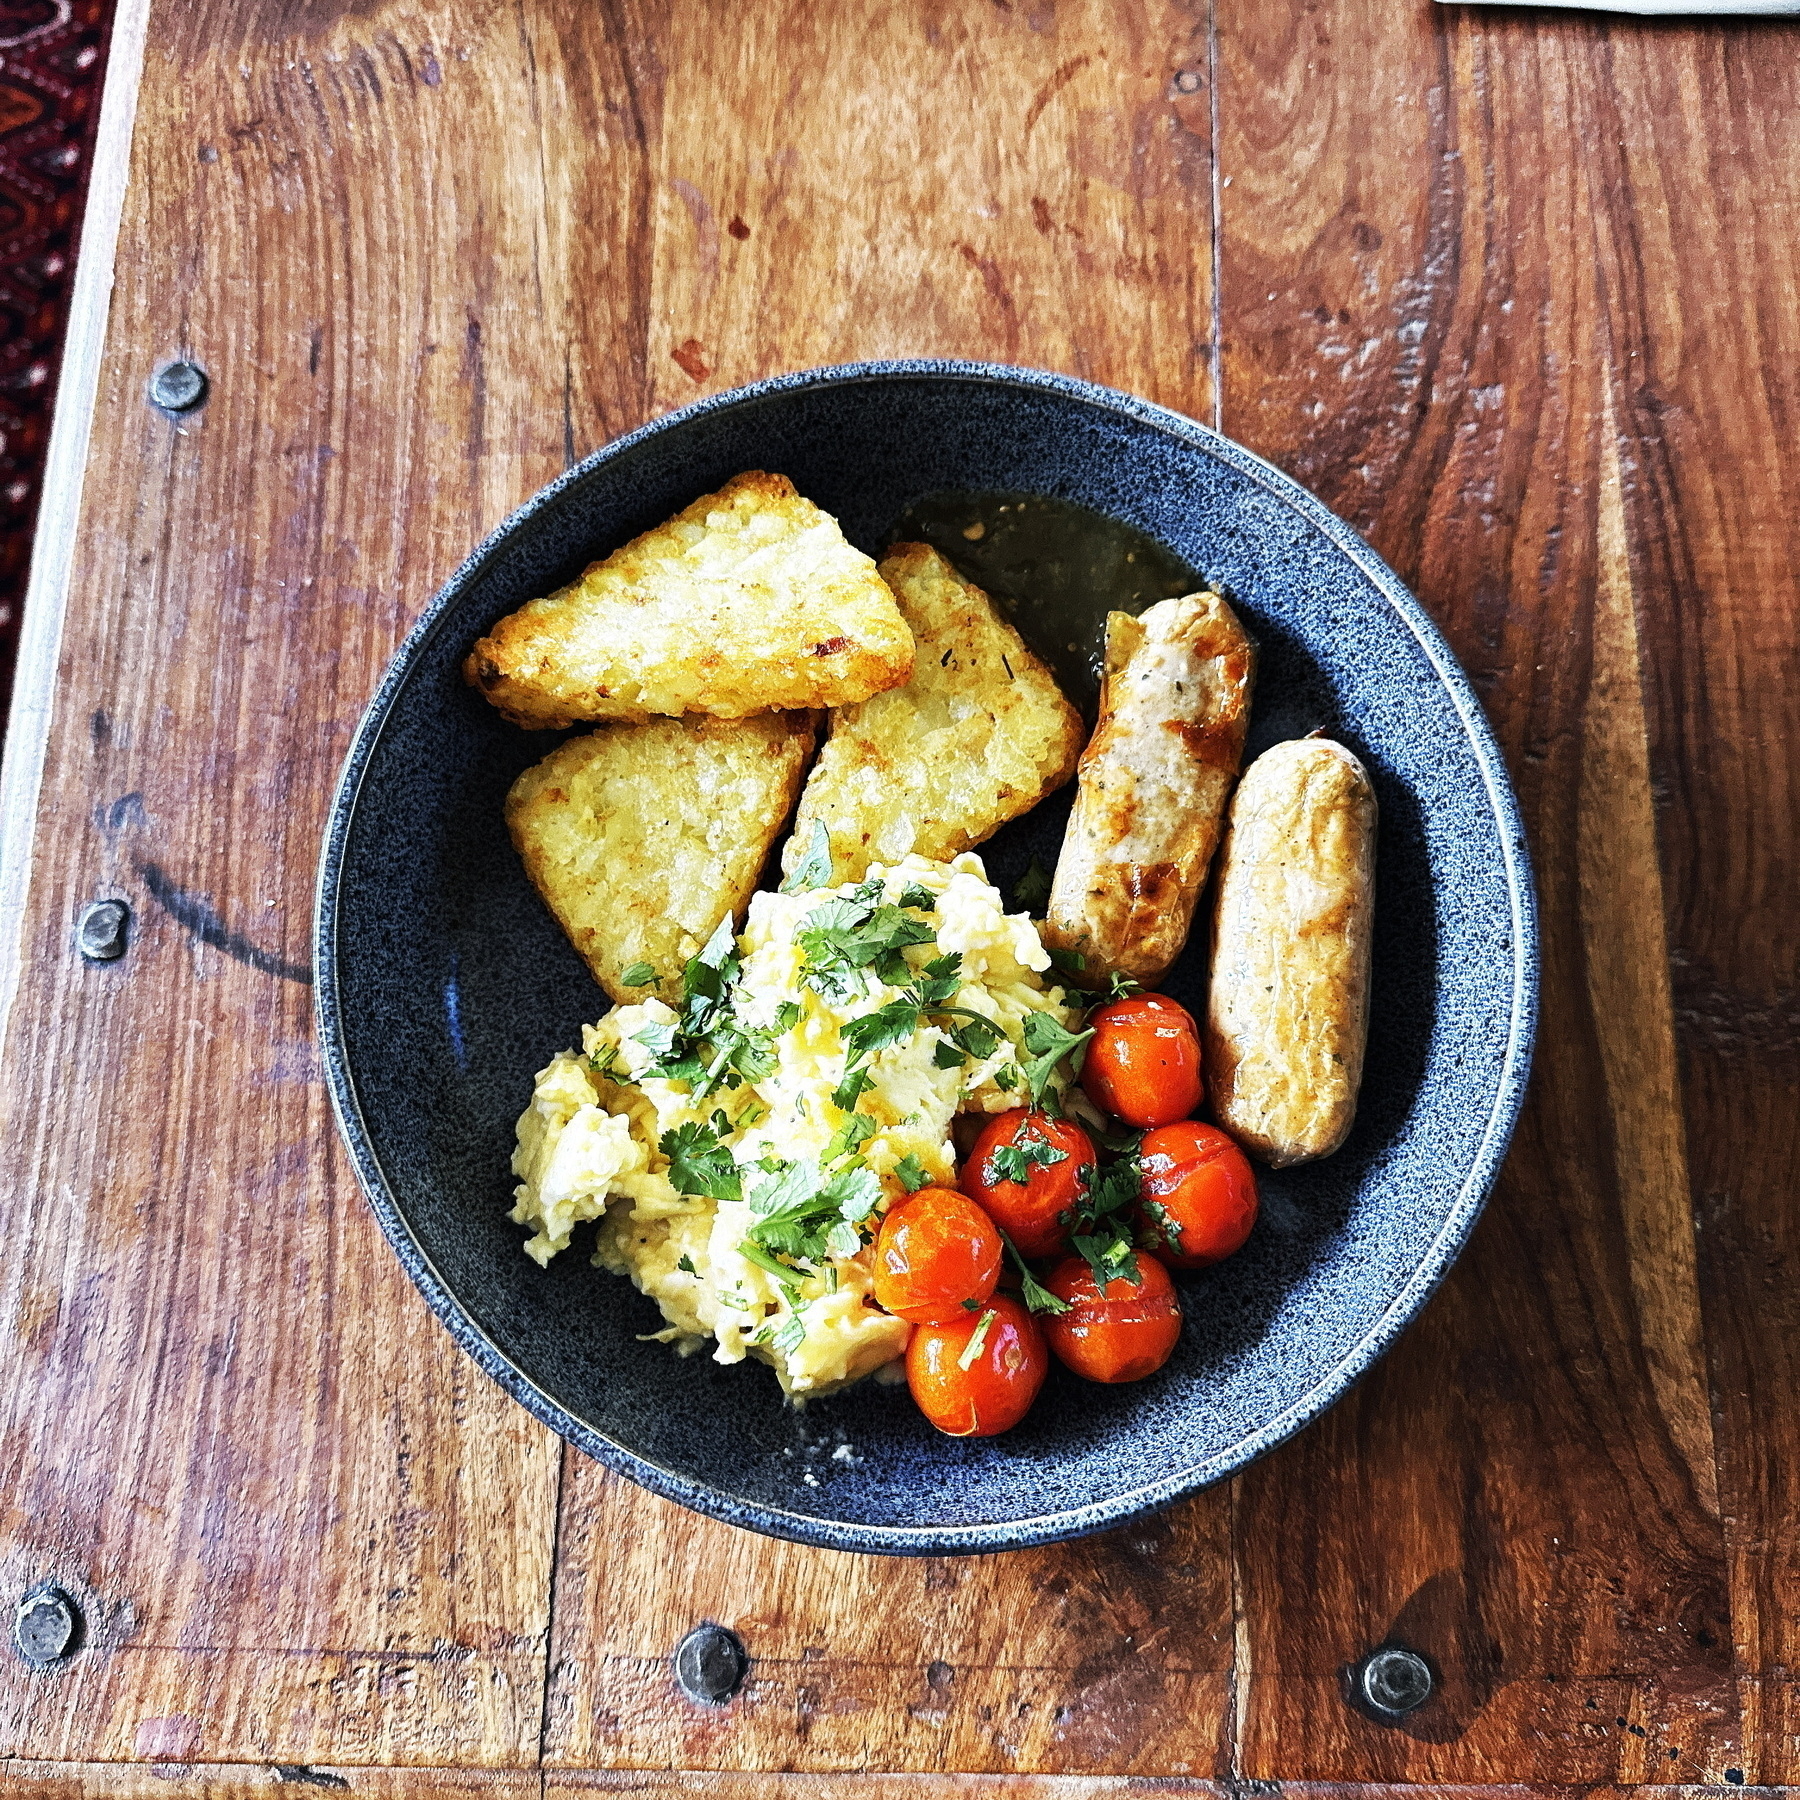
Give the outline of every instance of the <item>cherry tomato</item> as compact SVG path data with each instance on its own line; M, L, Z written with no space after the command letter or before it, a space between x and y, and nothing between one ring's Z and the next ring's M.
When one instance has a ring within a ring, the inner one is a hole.
M1168 1263L1179 1268L1200 1268L1230 1256L1244 1244L1258 1215L1258 1194L1254 1175L1245 1154L1221 1129L1189 1120L1146 1132L1139 1149L1141 1201L1138 1216L1143 1241Z
M969 1304L985 1302L997 1286L1003 1254L1001 1238L991 1219L974 1202L953 1189L927 1187L894 1205L883 1218L876 1241L874 1261L874 1297L887 1312L914 1323L942 1325L966 1318Z
M976 1312L948 1325L922 1325L914 1329L907 1352L907 1372L911 1394L929 1421L941 1431L954 1436L991 1436L1009 1429L1025 1415L1045 1379L1049 1360L1039 1326L1021 1302L1005 1294L995 1294Z
M1136 1285L1121 1278L1109 1281L1102 1297L1088 1263L1078 1256L1062 1261L1044 1282L1051 1292L1071 1304L1068 1312L1044 1315L1044 1331L1053 1352L1076 1373L1096 1382L1117 1383L1140 1379L1159 1369L1171 1354L1180 1335L1181 1307L1165 1267L1154 1257L1141 1251L1136 1256L1139 1278Z
M1095 1035L1089 1043L1081 1077L1082 1088L1097 1105L1131 1126L1142 1128L1164 1126L1192 1115L1203 1097L1199 1035L1192 1016L1178 1002L1151 992L1110 1002L1089 1015Z
M1058 1216L1070 1212L1086 1183L1082 1171L1096 1163L1093 1145L1079 1125L1038 1112L1016 1109L995 1116L981 1133L961 1172L963 1191L979 1204L1012 1240L1022 1257L1037 1258L1055 1254L1067 1245L1068 1229Z

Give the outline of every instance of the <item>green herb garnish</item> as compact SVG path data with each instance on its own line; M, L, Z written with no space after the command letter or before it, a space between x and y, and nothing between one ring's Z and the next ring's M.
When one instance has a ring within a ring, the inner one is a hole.
M797 893L829 885L832 872L832 859L829 834L823 820L814 820L808 848L781 887L782 893Z
M893 1174L909 1194L913 1193L930 1184L931 1179L925 1170L916 1153L909 1152L894 1165Z
M991 1326L998 1314L990 1308L982 1314L966 1346L957 1359L959 1367L965 1371L969 1369L982 1352Z
M1023 1067L1034 1107L1043 1107L1053 1072L1068 1059L1071 1079L1079 1075L1082 1058L1074 1054L1094 1035L1092 1027L1078 1033L1071 1033L1047 1012L1034 1011L1025 1018L1023 1034L1025 1048L1030 1054Z
M627 967L620 976L621 985L628 987L640 987L654 984L657 980L657 975L652 965L643 961L637 961Z
M663 1134L658 1147L669 1160L669 1179L681 1194L724 1200L741 1199L741 1177L729 1150L720 1140L720 1135L701 1123L691 1121Z

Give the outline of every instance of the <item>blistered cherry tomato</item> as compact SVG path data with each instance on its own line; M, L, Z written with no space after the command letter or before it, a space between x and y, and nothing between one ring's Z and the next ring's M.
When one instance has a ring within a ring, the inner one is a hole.
M1026 1258L1049 1257L1065 1247L1069 1230L1059 1215L1069 1214L1086 1183L1083 1171L1095 1164L1094 1146L1079 1125L1041 1113L1018 1108L995 1116L981 1133L963 1167L962 1190L983 1208Z
M954 1436L991 1436L1009 1429L1025 1415L1045 1379L1049 1360L1040 1328L1022 1303L1006 1294L995 1294L975 1313L947 1325L919 1325L912 1334L906 1358L909 1387L923 1414L941 1431Z
M1146 1132L1139 1149L1141 1198L1138 1216L1141 1240L1166 1262L1181 1268L1200 1268L1230 1256L1244 1244L1258 1215L1258 1194L1254 1175L1245 1154L1225 1132L1201 1122L1189 1121Z
M1192 1115L1203 1097L1199 1036L1192 1016L1177 1002L1151 992L1110 1002L1089 1015L1095 1035L1089 1043L1080 1082L1095 1104L1131 1126L1142 1128L1164 1126Z
M1140 1251L1136 1257L1139 1280L1134 1284L1121 1278L1109 1280L1103 1297L1086 1260L1074 1256L1060 1263L1044 1282L1051 1292L1071 1304L1068 1312L1044 1315L1044 1331L1053 1352L1076 1373L1096 1382L1119 1383L1140 1379L1159 1369L1171 1354L1180 1335L1181 1307L1165 1267L1155 1257Z
M927 1187L894 1205L883 1218L877 1237L874 1258L874 1298L888 1313L918 1324L944 1324L966 1318L970 1307L985 1302L997 1286L1004 1249L998 1232L987 1214L963 1194L952 1189Z

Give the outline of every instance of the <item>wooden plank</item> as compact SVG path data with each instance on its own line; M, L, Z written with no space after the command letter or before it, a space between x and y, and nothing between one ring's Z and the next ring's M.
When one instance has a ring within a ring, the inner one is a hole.
M1792 1426L1800 1400L1800 1307L1784 1274L1800 1251L1792 1172L1800 1158L1800 968L1794 895L1800 886L1800 634L1793 597L1800 578L1795 475L1780 450L1800 418L1795 253L1800 234L1800 30L1712 32L1666 55L1626 34L1608 45L1608 83L1596 112L1595 183L1613 197L1599 249L1613 339L1621 492L1648 666L1653 780L1664 856L1668 941L1731 1574L1731 1639L1743 1681L1742 1778L1772 1784L1800 1780L1800 1721L1791 1672L1800 1653L1800 1440Z
M1439 618L1482 691L1517 780L1537 855L1544 931L1544 1007L1533 1096L1495 1200L1467 1255L1418 1328L1323 1424L1242 1480L1239 1513L1252 1674L1241 1773L1350 1780L1629 1782L1744 1774L1717 1486L1653 820L1637 614L1663 604L1631 559L1618 455L1605 427L1616 357L1596 261L1622 197L1600 180L1589 150L1610 128L1607 27L1590 20L1293 4L1220 20L1225 429L1280 460L1371 535ZM1439 1698L1401 1725L1377 1723L1345 1704L1347 1671L1368 1648L1393 1639L1425 1652L1443 1671ZM1716 39L1659 38L1656 53L1692 66ZM1736 115L1749 104L1723 82L1707 98Z
M90 432L112 291L114 259L129 167L150 0L124 0L114 16L63 350L9 709L1 724L5 753L0 760L0 1042L20 976L19 932L29 883L38 798L90 440Z
M394 1265L336 1149L312 1039L307 924L320 825L339 760L377 672L433 585L490 521L564 465L560 383L542 384L586 308L555 269L527 305L542 209L538 147L512 129L531 63L511 18L454 38L411 13L324 29L293 13L295 37L239 8L176 5L152 16L118 271L44 768L20 992L5 1045L4 1160L13 1252L1 1279L0 1594L54 1576L83 1604L88 1647L53 1676L0 1666L0 1749L82 1759L531 1763L537 1757L559 1446L458 1355ZM89 968L70 955L70 920L98 892L131 900L135 939L123 962ZM177 425L144 404L149 371L177 350L194 353L213 376L206 409Z
M826 9L795 4L735 14L729 31L711 6L643 15L640 60L657 70L655 123L646 127L657 207L647 377L656 409L785 368L891 354L966 355L1062 368L1210 414L1210 107L1205 9L1150 0L998 8L961 0L919 12L865 1ZM754 1543L575 1463L564 1488L546 1760L556 1764L1213 1773L1227 1733L1233 1654L1226 1495L1213 1493L1155 1524L1082 1546L972 1561L902 1562ZM670 1708L669 1650L702 1617L737 1626L757 1661L748 1691L731 1709Z
M469 18L428 6L171 9L153 21L114 313L45 771L6 1127L17 1216L44 1221L9 1279L7 1576L62 1579L87 1610L90 1647L53 1678L0 1673L5 1748L39 1757L525 1764L538 1754L558 1448L459 1359L404 1286L329 1145L303 978L314 844L347 732L407 621L478 534L578 452L706 384L829 358L928 348L1069 364L1199 411L1210 407L1206 98L1173 75L1205 64L1202 15L1134 2L1012 16L971 2L919 23L870 5L803 26L829 79L782 92L762 76L779 37L549 8ZM571 1465L551 1756L673 1763L688 1743L756 1768L807 1757L817 1763L1210 1769L1219 1758L1232 1653L1223 1495L1100 1545L976 1565L851 1561L727 1533ZM669 1687L669 1648L703 1613L743 1622L760 1674L740 1706L698 1721ZM66 956L69 917L98 891L130 898L138 931L124 964L91 970ZM149 367L180 349L209 367L214 397L182 426L143 407ZM79 1062L81 1093L156 1096L69 1129L49 1084ZM711 193L719 119L735 121L742 188ZM993 156L995 108L1026 152ZM1122 323L1120 294L1136 297L1155 332ZM837 282L843 305L816 319L819 284ZM828 195L840 233L815 229Z
M1060 1770L1098 1774L1211 1774L1223 1752L1232 1650L1225 1510L1207 1496L1129 1530L1047 1550L988 1557L909 1560L853 1556L758 1540L697 1518L579 1461L565 1488L546 1758L552 1765L775 1769ZM735 1628L754 1658L747 1686L729 1707L696 1706L678 1699L667 1658L680 1637L704 1618Z
M334 1767L300 1764L180 1764L56 1763L11 1761L0 1764L8 1800L254 1800L326 1800L327 1795L348 1793L370 1800L437 1800L441 1796L472 1796L476 1800L542 1800L542 1775L535 1769L493 1770Z

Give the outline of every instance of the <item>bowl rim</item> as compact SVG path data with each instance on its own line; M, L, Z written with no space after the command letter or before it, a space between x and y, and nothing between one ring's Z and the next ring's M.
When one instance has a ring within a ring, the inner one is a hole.
M653 1493L723 1522L813 1546L856 1552L904 1555L968 1554L1026 1548L1116 1528L1208 1487L1274 1448L1332 1406L1381 1356L1422 1308L1460 1252L1495 1182L1523 1101L1535 1041L1539 975L1537 903L1523 823L1498 744L1465 673L1421 604L1359 534L1277 466L1204 424L1162 405L1071 376L1025 366L922 357L833 364L776 375L691 402L601 446L540 489L491 530L450 575L398 647L354 734L330 808L316 887L313 939L316 1021L333 1113L363 1191L403 1268L457 1343L514 1399L568 1442ZM510 1359L464 1307L408 1224L368 1130L344 1047L336 945L345 856L363 782L399 695L454 607L528 520L608 463L705 415L807 388L921 380L990 384L1054 394L1148 425L1227 464L1300 515L1348 557L1407 626L1456 708L1499 833L1509 903L1513 966L1507 1040L1486 1124L1461 1189L1407 1281L1330 1371L1263 1425L1201 1462L1103 1501L1022 1519L956 1526L877 1525L820 1518L738 1498L663 1466L571 1414Z

